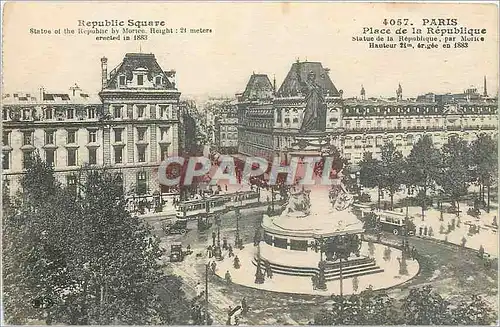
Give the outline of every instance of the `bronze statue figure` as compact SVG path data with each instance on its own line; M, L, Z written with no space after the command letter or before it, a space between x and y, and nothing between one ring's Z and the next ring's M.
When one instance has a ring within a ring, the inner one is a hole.
M309 73L305 82L301 80L300 74L298 71L297 74L298 79L303 91L306 95L305 99L306 101L306 108L305 108L300 132L317 131L325 131L325 108L323 91L321 86L316 83L316 74L312 71Z

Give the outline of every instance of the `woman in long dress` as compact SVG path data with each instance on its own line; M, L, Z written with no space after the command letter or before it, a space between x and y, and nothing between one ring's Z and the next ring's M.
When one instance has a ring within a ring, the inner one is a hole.
M316 78L316 74L312 71L308 74L306 82L303 82L300 78L300 74L298 73L298 78L303 90L306 94L305 101L306 99L306 108L305 108L301 127L299 132L315 131L319 131L324 130L324 126L322 126L322 114L324 102L324 98L322 89L320 85L315 82Z

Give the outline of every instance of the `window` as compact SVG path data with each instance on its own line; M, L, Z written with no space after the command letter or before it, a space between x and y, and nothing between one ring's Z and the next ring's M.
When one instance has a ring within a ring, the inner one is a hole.
M350 126L350 121L346 121L345 124L345 125L348 129Z
M143 75L137 75L137 85L143 85Z
M146 162L146 147L142 146L140 147L138 147L138 162Z
M8 120L9 118L9 113L8 109L3 109L3 120Z
M225 133L221 133L221 138L224 139L225 139L226 135Z
M3 137L2 142L4 146L8 146L10 144L9 139L10 132L5 132L4 130L3 135Z
M1 154L3 154L2 159L2 166L4 170L6 170L10 169L10 153L9 151L5 151Z
M68 108L67 111L67 119L74 119L74 109L72 108Z
M115 147L114 150L115 159L115 163L122 163L123 157L122 159L123 148L119 146L120 147Z
M264 239L265 243L269 244L267 245L272 245L273 241L273 236L271 234L265 233L264 234Z
M45 149L45 162L50 166L54 166L55 160L55 150L51 149L47 149L46 151Z
M355 124L356 124L356 128L359 129L360 127L360 121L356 121Z
M45 134L45 144L55 144L54 140L54 136L55 132L53 131L46 131Z
M76 131L72 130L68 130L67 133L67 144L71 144L76 143Z
M137 190L136 188L137 194L143 194L147 193L147 175L145 171L139 171L141 172L137 172Z
M25 131L24 133L23 131L23 145L32 145L33 143L33 132L29 131Z
M115 138L115 142L122 142L122 130L120 129L116 129L114 130Z
M288 242L287 239L283 238L274 237L274 246L280 248L287 249Z
M67 185L71 190L76 191L76 176L72 174L67 176Z
M282 119L282 112L279 108L277 111L277 115L276 122L281 123Z
M284 120L285 124L290 124L290 119L289 118L285 118Z
M163 161L167 159L168 157L168 146L162 146L160 152L161 150L160 159L162 161Z
M293 118L293 123L298 123L298 118Z
M95 148L89 148L89 164L97 164L97 149Z
M77 158L77 150L75 149L67 149L67 166L76 166Z
M297 240L292 240L294 239L290 240L290 249L293 250L303 251L307 251L308 247L307 241Z
M123 184L124 186L123 179L123 173L116 173L115 176L114 182L116 189L119 193L122 193L123 191Z
M23 112L23 120L27 120L31 119L31 110L29 109L24 109Z
M96 116L96 109L94 108L88 108L88 118L90 119L94 119Z
M161 77L159 76L157 77L156 78L156 85L161 85Z
M32 156L32 152L30 151L24 151L23 154L23 167L24 169L28 168L31 162Z
M160 113L161 117L166 118L168 118L169 114L169 106L165 105L160 105Z
M144 117L145 111L145 107L147 106L143 105L137 105L138 113L138 118L140 118Z
M161 139L162 141L166 141L168 137L168 128L162 128L160 129L161 135Z
M91 143L96 143L97 141L97 131L95 130L89 130L88 135L88 142Z
M122 116L122 106L114 106L113 109L113 115L115 119L117 118L121 118Z
M119 79L119 85L123 86L124 84L125 86L125 76L120 76Z
M53 119L53 110L51 108L47 108L44 113L45 113L45 119L49 120L52 119Z
M146 128L138 128L138 139L139 141L143 141L145 140Z

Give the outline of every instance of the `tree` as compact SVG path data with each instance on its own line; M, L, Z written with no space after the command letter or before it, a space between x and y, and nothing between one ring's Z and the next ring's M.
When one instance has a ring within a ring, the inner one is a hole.
M470 161L471 163L469 148L466 142L455 137L452 137L447 144L444 145L442 151L442 163L440 167L440 172L436 179L444 194L448 195L453 205L456 204L457 210L457 214L459 214L459 201L463 195L467 194L468 187L471 180L469 171Z
M402 307L404 324L411 325L435 325L446 324L450 321L447 308L448 304L441 296L432 290L431 286L426 286L419 288L414 288L410 289L410 292L407 297L402 300L403 302Z
M184 323L180 318L188 306L178 280L163 273L160 258L162 251L159 246L159 241L141 219L127 212L123 194L114 187L113 177L109 172L80 171L80 193L56 183L52 169L36 157L23 179L22 204L18 207L15 214L3 219L7 244L4 253L6 320L11 323L24 323L32 319L43 319L46 323L77 324L139 324ZM32 301L53 303L51 307L33 308Z
M382 146L381 151L380 170L382 179L380 183L381 183L383 189L387 190L390 196L390 207L392 211L394 201L394 194L400 189L404 175L402 173L405 166L403 156L401 151L397 151L395 145L391 142Z
M359 164L360 168L360 184L365 187L370 188L378 187L378 206L380 209L380 200L382 189L382 181L380 161L372 158L372 152L365 152L362 160Z
M472 295L470 301L461 301L456 308L451 310L451 320L450 325L490 325L495 322L494 312L484 300L480 296L476 295Z
M489 212L490 206L490 187L497 175L498 165L498 154L496 142L491 137L486 134L481 134L478 138L471 143L471 161L473 172L473 177L480 186L480 192L479 190L481 204L485 202L485 186L487 189L487 212Z
M410 153L406 159L406 181L408 186L415 186L419 188L420 203L422 210L422 216L424 216L427 203L427 195L428 189L433 187L435 181L439 173L439 168L441 160L440 152L434 147L431 135L425 135L419 139L413 147Z

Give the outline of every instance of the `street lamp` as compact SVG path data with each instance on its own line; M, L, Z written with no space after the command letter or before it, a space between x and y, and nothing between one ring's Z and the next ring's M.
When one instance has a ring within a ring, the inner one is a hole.
M326 290L327 288L325 274L325 263L323 260L323 253L324 247L326 243L326 241L322 236L318 238L315 238L314 242L310 245L311 248L320 253L320 260L318 264L319 272L316 288L322 290Z
M217 215L215 216L215 220L217 227L217 243L215 249L215 256L217 260L222 260L222 254L220 240L220 227L221 219L219 215Z
M235 246L236 248L241 249L242 247L242 240L240 239L239 228L239 219L241 215L240 210L240 208L236 208L235 210L236 218L236 229Z
M258 245L257 252L257 263L255 277L255 284L263 284L265 279L264 273L262 272L261 265L260 245L260 240Z

